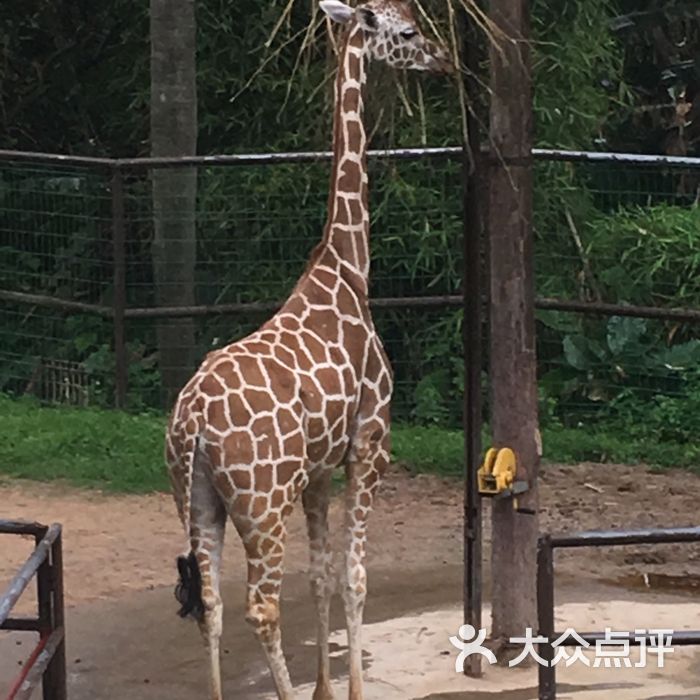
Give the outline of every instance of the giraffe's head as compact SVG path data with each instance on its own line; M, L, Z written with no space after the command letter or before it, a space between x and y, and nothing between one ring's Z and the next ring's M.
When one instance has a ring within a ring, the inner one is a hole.
M423 35L413 13L409 0L370 0L361 4L357 8L353 8L338 0L321 0L320 8L334 21L343 24L355 21L361 26L366 35L368 51L372 59L383 61L393 67L429 71L435 73L451 73L453 68L448 51Z

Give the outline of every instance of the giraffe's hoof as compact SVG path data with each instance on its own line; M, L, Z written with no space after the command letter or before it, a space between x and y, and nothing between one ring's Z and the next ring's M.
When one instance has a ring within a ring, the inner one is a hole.
M331 688L330 685L325 685L321 686L316 686L311 700L335 700L335 697Z

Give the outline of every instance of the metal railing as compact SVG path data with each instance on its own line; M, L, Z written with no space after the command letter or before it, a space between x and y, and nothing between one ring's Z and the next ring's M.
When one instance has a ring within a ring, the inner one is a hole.
M562 639L563 635L554 630L554 549L561 548L614 546L645 544L691 543L700 541L700 527L682 528L658 528L624 531L589 531L557 536L545 534L538 538L537 561L538 636L545 637L547 642L538 643L538 652L542 660L539 665L539 700L556 700L556 669L552 662L555 657L553 640L557 640L559 645L568 647L588 645L607 640L604 632L591 632L577 633ZM700 630L676 631L666 637L670 645L700 645ZM640 645L655 636L649 633L639 634L628 634L623 638L631 645Z
M277 278L273 278L269 293L259 287L238 299L228 288L249 283L238 280L208 285L216 291L197 304L170 306L149 303L147 291L155 287L150 277L142 279L139 265L147 266L146 242L150 233L151 210L135 211L149 191L144 177L155 168L221 167L228 172L254 167L327 162L333 155L329 152L260 153L172 158L109 159L0 150L0 165L33 164L56 168L78 168L101 175L98 213L85 214L92 224L80 237L81 244L89 241L96 249L90 253L72 252L69 262L77 265L83 256L97 278L90 281L90 291L73 296L22 283L1 284L0 303L19 319L16 325L27 334L24 311L28 317L45 314L47 321L73 313L87 315L104 322L98 333L111 336L110 363L100 364L100 382L113 398L111 405L126 407L130 357L128 344L144 329L163 319L197 319L200 327L217 323L223 317L232 317L248 329L264 314L276 310L282 301ZM534 304L537 311L557 311L594 317L624 316L661 322L698 323L700 311L689 304L668 302L656 307L647 302L620 304L617 298L574 298L570 291L543 289ZM561 163L616 167L627 165L639 172L652 173L655 168L678 173L687 170L700 175L700 158L538 149L532 149L532 160L541 165ZM437 313L459 309L464 301L455 284L441 282L438 287L423 286L433 294L422 295L420 283L411 282L399 287L384 284L371 301L373 307L390 313L403 312ZM463 153L461 146L373 150L368 153L370 160L416 162L459 163ZM24 365L17 381L33 386L32 377L43 370L43 358L36 359L36 367L23 359L30 354L19 348L10 359ZM437 201L437 210L425 213L426 222L435 216L434 229L455 229L459 224L438 221L447 207L447 194ZM30 262L52 268L54 258L47 249ZM404 379L407 384L426 372L413 370L413 364L406 370ZM49 200L43 215L46 221L60 218ZM67 215L67 222L51 224L70 228L85 213ZM277 246L268 253L271 261L283 258L286 249ZM251 220L244 236L261 229L256 213ZM481 156L490 163L499 160L496 154L485 152ZM452 196L450 214L457 218L457 198ZM137 173L142 188L136 196L132 186ZM210 215L223 225L227 217L214 212ZM44 229L27 227L38 239ZM312 212L303 215L316 217L320 209L315 203ZM575 264L560 260L565 271ZM237 262L242 268L251 261L241 258ZM74 359L66 347L63 359ZM200 280L211 275L200 270ZM584 250L582 266L589 263ZM21 258L18 267L30 264ZM570 234L578 241L578 231ZM83 194L69 195L76 200Z
M45 525L27 522L0 520L0 534L29 535L34 537L36 545L34 551L12 579L5 592L0 597L0 630L39 632L39 641L4 697L8 700L29 700L38 686L42 684L44 700L67 700L66 678L62 554L62 528L60 524ZM37 581L37 594L38 614L36 618L20 617L10 617L10 612L36 574Z

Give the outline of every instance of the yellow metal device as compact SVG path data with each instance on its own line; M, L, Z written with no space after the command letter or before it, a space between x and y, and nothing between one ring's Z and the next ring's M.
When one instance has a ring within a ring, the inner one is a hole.
M511 448L490 448L487 452L482 466L477 473L478 490L482 496L498 498L513 497L526 491L528 487L527 481L516 481L517 464L516 456ZM514 507L517 507L517 501L514 501Z

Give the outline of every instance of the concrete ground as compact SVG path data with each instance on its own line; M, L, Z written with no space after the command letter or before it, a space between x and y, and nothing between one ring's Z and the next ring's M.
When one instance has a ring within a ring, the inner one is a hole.
M508 669L484 663L484 676L476 681L453 671L457 652L448 641L460 625L460 567L451 567L414 573L409 577L396 577L390 572L373 571L364 630L365 648L366 700L441 700L502 698L506 700L535 700L537 696L537 667ZM115 600L90 602L70 609L67 622L69 698L73 700L186 700L206 697L205 655L196 626L177 617L171 588L160 587ZM587 700L635 700L700 700L700 648L677 648L665 660L665 668L659 669L653 659L646 668L612 669L586 667L580 663L558 668L559 699ZM686 629L700 626L700 600L686 594L628 593L605 585L589 585L578 590L565 577L557 611L558 628L570 626L577 630L629 629L631 619L653 626ZM243 586L241 582L224 587L225 610L223 671L225 697L246 700L272 700L275 696L258 643L243 621ZM306 577L295 573L288 578L283 602L284 642L291 674L299 698L311 698L315 673L314 624ZM31 645L27 634L7 634L0 638L0 678L8 679L17 672ZM346 696L345 637L339 607L335 604L332 643L332 669L338 699ZM635 650L630 655L633 664L639 657Z
M64 523L69 700L181 700L207 697L204 649L195 624L176 617L174 558L182 546L182 535L169 495L117 496L52 485L0 482L0 516ZM512 669L486 665L484 676L476 681L454 673L456 651L449 642L461 623L461 485L453 480L411 476L398 469L387 481L370 522L368 571L369 587L364 633L366 700L484 699L529 700L537 697L537 667ZM700 548L697 544L563 552L556 557L558 629L625 630L643 627L700 628ZM593 528L697 525L697 496L700 478L684 472L657 474L626 466L580 465L576 467L546 467L541 482L541 529L552 531ZM560 700L700 700L700 647L675 649L663 668L589 668L580 663L558 670ZM275 697L258 642L243 620L244 570L239 543L231 531L225 551L223 665L225 698L249 700ZM307 557L303 518L297 511L292 517L282 607L284 648L299 700L311 697L315 674L314 621L306 574ZM31 634L1 633L0 638L0 698L35 644ZM340 603L333 602L332 672L338 700L345 697L345 637ZM31 542L15 537L0 538L0 591L31 550ZM343 510L341 498L334 498L330 515L335 532ZM30 613L33 593L29 589L16 613ZM655 586L659 576L668 576L668 587L646 589L645 579ZM486 563L490 546L489 526L485 530Z

